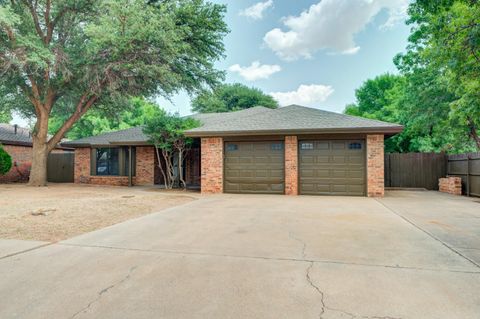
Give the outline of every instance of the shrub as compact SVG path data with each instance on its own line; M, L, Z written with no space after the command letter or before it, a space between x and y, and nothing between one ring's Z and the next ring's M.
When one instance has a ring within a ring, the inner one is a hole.
M5 151L1 145L0 146L0 175L4 175L9 172L12 166L12 159L10 155Z

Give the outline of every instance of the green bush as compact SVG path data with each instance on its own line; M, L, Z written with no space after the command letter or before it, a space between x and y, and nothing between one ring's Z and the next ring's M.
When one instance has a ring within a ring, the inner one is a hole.
M0 146L0 175L4 175L9 172L12 166L12 159L10 155L5 151L1 145Z

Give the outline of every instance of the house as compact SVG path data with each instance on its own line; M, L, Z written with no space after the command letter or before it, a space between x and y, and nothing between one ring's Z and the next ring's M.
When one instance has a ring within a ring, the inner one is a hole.
M29 129L20 127L17 125L13 125L2 123L0 123L0 144L4 149L12 158L13 165L10 171L6 175L0 176L0 183L22 182L26 182L29 178L32 159L32 141L31 134ZM62 152L69 149L58 147L52 152Z
M274 109L257 107L230 113L197 114L193 116L201 122L201 126L186 132L187 136L194 138L196 142L187 159L185 173L188 186L200 186L202 193L248 193L324 195L379 196L384 195L384 138L401 132L404 127L400 125L341 114L295 105ZM75 183L84 183L116 185L147 185L160 184L161 180L154 148L150 146L142 128L138 127L82 139L64 144L75 148Z

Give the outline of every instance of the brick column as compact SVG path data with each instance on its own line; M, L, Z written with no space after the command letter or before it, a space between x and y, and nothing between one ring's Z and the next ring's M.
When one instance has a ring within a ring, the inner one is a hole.
M204 194L208 194L223 193L223 138L219 137L213 137L209 138L201 138L201 192Z
M285 195L298 195L298 143L297 136L286 136L285 139Z
M154 147L150 146L145 147L136 147L136 175L134 178L134 185L154 185L155 156L155 152Z
M75 148L74 167L74 183L90 183L90 175L91 173L90 168L90 164L91 148Z
M384 135L367 135L367 193L368 197L384 197Z

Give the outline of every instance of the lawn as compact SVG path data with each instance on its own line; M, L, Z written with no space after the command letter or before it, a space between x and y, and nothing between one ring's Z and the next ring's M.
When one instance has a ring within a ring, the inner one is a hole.
M53 184L46 187L33 187L17 184L0 185L0 238L48 241L55 242L134 218L186 203L195 199L195 193L176 191L167 192L155 188L94 186L65 184Z

